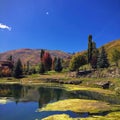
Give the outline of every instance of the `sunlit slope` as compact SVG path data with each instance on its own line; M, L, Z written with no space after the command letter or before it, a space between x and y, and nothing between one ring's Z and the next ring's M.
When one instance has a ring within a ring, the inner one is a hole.
M120 40L115 40L113 41L108 43L104 45L105 48L108 55L108 58L111 62L112 60L112 56L113 52L115 49L120 51Z

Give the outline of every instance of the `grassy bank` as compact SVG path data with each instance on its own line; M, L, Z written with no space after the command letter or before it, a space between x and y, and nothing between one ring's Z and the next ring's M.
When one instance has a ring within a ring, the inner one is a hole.
M119 120L120 118L120 112L112 112L110 113L105 116L96 116L85 118L72 118L68 115L64 114L60 115L56 115L50 116L46 118L42 119L43 120Z
M50 87L58 87L64 89L68 91L74 92L78 91L77 95L78 93L79 95L79 91L85 91L89 93L92 92L98 93L98 95L106 96L109 97L114 98L115 95L116 97L116 93L115 88L120 87L120 78L96 78L80 77L76 78L68 76L68 73L66 72L58 73L53 71L51 72L46 73L43 75L37 74L29 75L25 77L20 79L16 79L12 77L6 78L0 78L0 84L14 84L31 85L38 85ZM101 112L110 111L110 112L108 115L104 116L92 116L88 118L81 118L84 120L102 120L107 118L107 117L112 119L115 118L120 117L118 114L120 112L116 112L116 110L120 110L120 106L111 104L107 102L103 102L99 100L94 99L96 100L77 99L70 99L68 100L64 100L60 101L50 104L46 105L45 107L41 109L42 111L49 110L58 110L62 111L71 110L71 111L79 113L82 112L97 113ZM76 120L66 115L62 115L60 119L59 115L55 116L51 116L45 119L46 120L57 120L58 117L58 120L72 120ZM63 81L81 81L83 82L78 85L68 84L55 83L53 81L52 83L48 80L50 80L53 79ZM97 84L107 82L105 81L110 81L112 84L109 89L104 89L99 85ZM79 118L78 119L75 119L78 120Z
M66 99L68 100L63 100L53 103L49 104L39 110L42 111L65 111L69 110L77 113L86 112L93 113L97 113L107 111L115 110L119 108L120 106L116 107L118 106L113 106L107 103L108 102L103 102L95 100L78 99Z
M30 75L26 76L25 77L20 79L16 79L12 77L6 78L0 78L0 84L12 84L16 83L26 85L34 85L45 84L49 84L49 82L51 86L51 81L48 81L54 79L58 81L65 81L63 82L69 81L67 82L72 81L80 81L82 82L78 85L71 85L63 84L59 84L59 86L63 86L65 89L73 91L71 90L82 90L95 91L100 93L113 94L115 93L115 88L119 88L120 86L120 78L93 78L83 77L79 77L77 78L68 76L68 72L63 72L59 73L53 71L49 72L48 72L43 75L37 74ZM100 89L103 88L98 84L103 83L107 81L110 81L112 85L110 86L109 90ZM52 83L54 83L53 81Z

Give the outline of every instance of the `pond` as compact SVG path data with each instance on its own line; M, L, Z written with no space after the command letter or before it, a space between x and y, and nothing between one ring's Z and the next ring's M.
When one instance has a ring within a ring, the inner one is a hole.
M73 96L70 92L68 92L62 89L45 87L41 86L24 86L17 84L12 85L8 85L2 84L4 85L0 85L0 120L30 120L41 119L50 115L56 114L60 114L64 113L68 114L72 117L77 117L77 114L72 112L73 111L69 111L63 112L58 111L50 112L52 111L44 112L46 111L38 112L37 113L37 109L45 106L46 104L54 102L59 100L71 98L74 98L74 94Z
M86 91L77 91L69 92L63 89L51 87L37 86L24 86L17 84L11 85L1 84L0 87L0 120L37 120L37 119L41 120L41 119L49 116L55 114L61 114L63 113L68 114L72 117L74 118L77 117L87 117L88 115L87 113L79 114L79 115L70 111L63 112L59 111L47 111L37 112L38 109L44 107L46 104L58 101L59 100L69 99L73 98L90 99L100 99L100 100L109 102L115 104L120 104L120 102L118 98L110 98L103 96L98 93Z

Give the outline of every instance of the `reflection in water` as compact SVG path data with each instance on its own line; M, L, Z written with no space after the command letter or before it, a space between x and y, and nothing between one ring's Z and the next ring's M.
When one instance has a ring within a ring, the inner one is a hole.
M50 115L56 114L60 114L64 113L68 114L72 117L77 117L78 115L75 113L74 113L71 111L62 112L58 111L50 111L34 112L39 108L44 107L46 104L60 100L66 99L77 98L85 99L98 100L104 101L115 104L120 104L119 97L108 96L102 95L96 92L86 91L75 91L69 92L62 89L55 88L51 88L40 86L24 86L17 84L11 85L7 85L4 84L0 85L0 109L3 111L0 111L0 117L2 120L13 119L14 117L14 120L33 120L33 118L38 118L41 120L41 119ZM84 113L80 115L82 117L86 117L90 114L86 113ZM9 101L13 101L14 102L6 103ZM7 115L6 117L6 113L7 111ZM19 115L19 119L18 118Z
M5 103L4 105L0 103L0 109L2 109L2 111L0 111L0 119L5 120L9 119L20 120L34 120L37 118L41 119L40 120L45 117L47 117L50 115L58 114L62 114L64 113L68 114L72 117L76 117L79 116L75 113L74 113L71 111L61 112L63 111L49 111L35 112L37 109L42 107L49 103L54 102L59 100L64 99L74 98L74 95L64 90L55 88L50 88L39 86L24 86L16 84L14 85L8 85L2 84L4 85L0 85L0 100L3 100L4 98ZM14 101L10 103L5 102L8 100ZM6 115L7 112L7 117Z
M93 92L85 90L80 90L82 91L74 91L72 94L77 97L81 99L86 99L95 100L99 100L103 101L108 102L111 104L120 104L120 97L118 96L113 95L107 96L109 95L105 96L107 95L103 95L97 92Z
M48 103L54 102L62 99L73 98L72 95L64 90L60 89L48 88L47 89L43 87L39 87L41 88L38 88L39 94L40 95L39 102L39 108L40 108L47 104Z
M5 97L13 101L20 102L29 102L31 101L38 102L39 109L40 108L44 106L49 103L69 98L78 98L85 99L100 100L108 102L112 104L120 104L120 98L116 96L106 96L96 92L86 91L85 90L69 92L62 89L54 88L45 87L41 86L24 86L17 84L11 85L1 84L0 87L0 96L1 98Z
M53 88L49 88L38 86L24 86L17 84L12 85L8 85L2 84L4 85L0 85L0 97L6 97L8 99L15 101L16 103L21 102L29 102L31 101L38 102L38 104L39 108L40 108L49 103L57 101L62 99L73 98L75 98L73 97L75 96L70 93L62 89Z

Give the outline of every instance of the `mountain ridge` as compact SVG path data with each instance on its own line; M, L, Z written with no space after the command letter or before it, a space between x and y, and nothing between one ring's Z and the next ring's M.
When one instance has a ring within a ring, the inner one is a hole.
M25 63L28 61L32 62L30 63L34 65L35 63L35 65L39 63L40 61L40 50L41 50L40 48L36 49L26 48L22 48L20 49L12 50L0 53L0 60L6 60L8 56L12 55L15 61L16 60L20 57L24 64ZM103 46L104 46L106 51L108 55L108 58L111 62L112 51L113 53L114 49L116 49L120 51L120 39L116 40L114 40L103 45L99 48L97 49L99 49ZM43 49L46 51L50 53L52 57L59 57L65 59L69 58L73 55L72 54L65 52L61 50L53 50ZM83 51L78 52L76 53L83 54L88 51L85 50Z
M26 48L22 48L20 49L12 50L1 53L0 54L0 60L7 60L7 57L11 55L13 56L14 61L15 61L19 58L21 59L24 64L28 62L26 61L30 61L31 64L34 65L38 64L40 61L40 50L42 49L34 49ZM43 49L46 51L50 53L52 57L59 57L65 59L69 58L71 55L72 54L59 50L51 50Z

